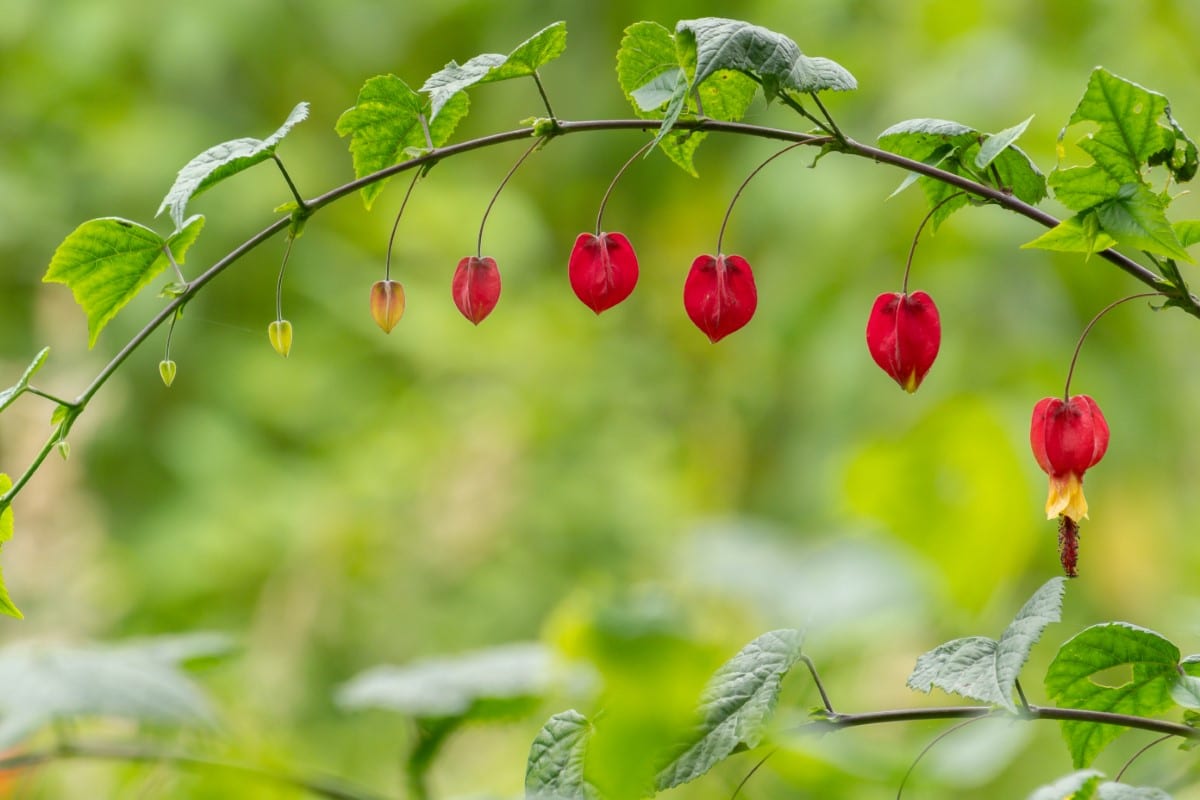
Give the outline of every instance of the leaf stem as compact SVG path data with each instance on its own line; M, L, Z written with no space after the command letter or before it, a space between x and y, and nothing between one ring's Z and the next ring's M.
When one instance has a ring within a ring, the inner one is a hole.
M609 199L614 189L617 182L637 158L643 154L654 144L653 140L642 145L625 163L624 163L613 177L602 198L596 218L595 229L595 234L598 238L602 232L602 217Z
M45 391L38 388L32 385L28 385L25 390L31 394L48 400L57 404L70 407L73 404Z
M1021 685L1019 679L1014 679L1014 687L1017 693L1023 711L1027 713L1031 712L1031 707L1028 701Z
M719 231L716 252L717 257L722 255L723 238L732 210L738 199L746 187L757 174L775 159L789 151L806 143L804 142L795 142L774 153L758 165L743 181L734 194L727 208Z
M103 743L76 743L61 741L54 745L43 749L26 751L0 759L0 771L14 771L28 769L57 761L70 759L126 762L131 763L164 763L187 769L200 770L217 770L235 773L255 780L301 790L313 796L336 800L383 800L384 796L347 784L340 779L306 776L272 771L251 764L199 756L171 750L156 749L143 745L127 745Z
M537 70L532 71L532 77L536 85L549 117L552 121L557 119Z
M958 191L943 199L933 206L921 221L915 233L908 254L902 284L902 293L907 294L909 278L912 263L919 238L926 225L933 217L937 211L952 200L965 194L965 191Z
M805 118L811 121L821 130L840 141L846 141L846 137L832 129L828 125L818 118L810 113L799 101L785 93L779 93L779 96L784 104Z
M802 654L799 660L805 664L809 671L820 696L825 709L828 714L832 715L836 714L815 665L813 661L809 656Z
M1064 401L1068 401L1070 396L1070 385L1079 355L1085 340L1093 327L1110 311L1122 304L1137 299L1159 296L1165 296L1160 292L1149 292L1130 295L1117 300L1107 305L1093 317L1083 330L1077 342L1070 364L1065 384L1063 397Z
M817 92L810 92L809 95L817 106L823 116L828 123L832 134L840 141L844 141L846 138L820 99Z
M175 259L169 245L164 242L162 249L175 273L180 283L186 285L187 281L179 265Z
M522 154L509 170L497 188L486 208L481 221L477 242L477 256L482 258L482 241L485 225L493 207L500 194L510 179L529 156L542 144L548 140L545 136L534 141Z
M299 192L283 163L276 153L272 152L271 156L280 171L296 201L301 212L306 213L310 210L305 201Z
M428 149L432 151L435 147L432 138L428 120L423 112L418 114L418 118L420 122L426 143Z
M390 269L393 247L400 220L415 186L419 180L425 173L424 170L414 170L414 176L407 189L397 214L389 236L385 260L385 280L390 280Z

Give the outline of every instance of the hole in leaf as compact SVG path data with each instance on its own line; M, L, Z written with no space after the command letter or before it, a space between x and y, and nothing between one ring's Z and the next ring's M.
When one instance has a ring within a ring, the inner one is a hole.
M1088 679L1095 685L1112 688L1117 688L1133 681L1133 668L1131 664L1122 664L1093 673Z

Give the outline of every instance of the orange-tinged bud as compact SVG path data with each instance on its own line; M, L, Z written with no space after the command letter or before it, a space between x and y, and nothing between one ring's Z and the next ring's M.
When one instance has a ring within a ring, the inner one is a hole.
M389 333L398 324L404 313L406 305L405 294L402 284L393 280L381 280L372 285L370 296L370 308L372 316L377 324L385 333Z
M173 360L167 359L160 361L159 368L160 376L165 386L169 388L172 384L176 374L177 369L176 364Z
M275 351L285 358L289 355L292 344L293 336L292 324L287 320L276 320L271 322L268 328L268 334L270 342Z

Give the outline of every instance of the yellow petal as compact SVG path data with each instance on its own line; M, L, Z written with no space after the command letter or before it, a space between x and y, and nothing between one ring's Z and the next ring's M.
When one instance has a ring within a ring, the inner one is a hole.
M1050 477L1048 498L1046 504L1047 519L1053 519L1061 515L1068 517L1077 522L1088 517L1088 506L1083 490L1082 479L1073 473L1069 473L1065 478Z

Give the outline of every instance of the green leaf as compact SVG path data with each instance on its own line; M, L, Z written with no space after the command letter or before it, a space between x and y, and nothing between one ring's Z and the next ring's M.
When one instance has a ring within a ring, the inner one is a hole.
M1163 124L1166 118L1167 100L1163 95L1149 90L1098 67L1092 72L1084 95L1068 121L1068 126L1085 122L1095 123L1100 127L1080 141L1079 147L1093 157L1096 163L1120 183L1141 182L1141 169L1153 159L1161 159L1174 150L1176 134L1170 124Z
M739 748L753 748L760 743L775 708L783 678L800 657L803 637L798 630L784 629L766 633L752 641L717 671L703 694L699 711L701 717L693 736L658 774L655 783L657 790L661 791L696 779Z
M0 545L12 538L14 531L13 512L10 504L0 509ZM0 612L19 619L23 619L23 615L11 600L4 583L2 573L0 573ZM11 478L6 474L0 472L0 495L6 494L12 487Z
M355 106L340 115L335 127L338 136L351 136L350 147L357 179L410 159L409 148L425 149L429 143L436 148L447 142L460 121L467 114L469 103L466 93L452 97L435 120L428 123L430 143L426 140L422 119L429 119L429 102L395 75L383 75L370 78L361 89ZM365 207L369 209L386 184L385 178L362 188L361 192Z
M1060 620L1065 579L1056 577L1044 584L1022 608L998 640L980 636L956 639L920 656L907 684L910 688L927 693L936 686L950 693L1001 706L1015 713L1017 709L1012 697L1016 680L1032 649L1047 625Z
M33 376L44 364L51 348L45 346L37 355L14 385L0 392L0 413L16 400L20 395L26 391ZM5 540L0 535L0 541ZM0 490L0 494L7 490Z
M735 70L756 77L762 82L779 88L805 94L828 90L842 91L857 89L857 84L853 76L837 63L828 59L805 56L793 40L784 35L743 21L712 17L677 22L676 34L694 42L696 61L693 85L700 85L710 76L721 70Z
M998 156L1018 139L1024 132L1033 118L1032 114L1022 122L1014 126L995 134L988 135L975 156L975 166L980 169L986 168Z
M156 216L169 209L171 218L178 230L184 227L184 218L187 204L189 200L217 183L273 156L278 143L290 132L293 127L307 118L309 111L308 102L301 102L295 106L279 129L265 139L247 138L236 139L213 146L191 160L179 171L175 181L161 203Z
M584 778L584 764L587 746L593 731L590 721L577 711L569 710L552 716L539 732L532 743L528 759L525 780L525 795L528 800L598 800L599 792Z
M1115 198L1099 206L1096 212L1101 228L1123 246L1189 262L1193 260L1179 242L1167 217L1163 200L1143 183L1130 183L1122 186Z
M1115 622L1090 626L1064 644L1048 668L1045 685L1050 697L1061 707L1146 716L1159 713L1173 706L1171 691L1176 682L1180 654L1177 647L1155 632L1125 623ZM1062 730L1076 767L1088 766L1101 750L1125 731L1122 727L1088 722L1064 721ZM1132 679L1118 687L1105 686L1093 680L1093 676L1106 670L1127 665L1132 667Z
M1172 699L1179 705L1189 709L1200 709L1200 655L1192 655L1182 660L1180 664L1180 673L1175 684L1171 690Z
M217 720L210 703L198 686L181 670L174 653L158 649L152 640L137 644L118 646L80 646L28 643L10 645L0 650L0 747L11 748L47 726L93 717L116 718L167 726L212 727Z
M1077 771L1058 780L1053 783L1040 787L1029 796L1027 800L1093 800L1098 786L1104 776L1101 772L1089 769Z
M913 160L937 166L946 171L1014 195L1027 203L1036 204L1046 196L1046 180L1027 155L1010 140L994 154L984 152L984 148L995 138L997 144L1018 136L1025 123L995 135L985 134L953 121L923 118L904 121L891 126L878 136L878 144L884 149ZM926 195L931 208L939 206L931 219L935 230L955 211L972 201L956 187L922 175L916 179ZM911 175L893 194L907 187L912 180ZM977 167L982 155L987 168Z
M77 302L88 317L89 348L94 345L102 329L134 296L170 264L165 248L169 247L178 264L184 262L187 249L194 243L203 226L204 218L198 215L188 219L180 229L165 240L154 231L142 225L119 218L99 218L84 223L69 235L56 249L43 282L63 283L70 287Z
M510 644L482 650L452 658L432 658L414 662L405 666L378 666L359 674L338 688L336 702L343 708L352 710L377 709L396 711L417 719L436 719L466 717L504 716L516 709L523 708L530 699L540 697L547 689L551 680L552 660L548 651L539 644Z
M1169 154L1164 154L1162 158L1155 156L1150 159L1150 164L1164 163L1178 182L1187 182L1195 177L1200 161L1198 157L1197 145L1183 130L1173 117L1168 106L1164 114L1175 135L1175 146Z
M1086 211L1064 220L1035 239L1022 245L1022 248L1035 248L1063 252L1078 252L1090 254L1103 251L1116 245L1117 241L1101 230L1095 211Z
M617 58L618 82L638 117L663 119L664 123L654 141L670 159L693 176L697 175L693 162L694 153L706 136L704 132L671 130L680 115L704 113L709 118L726 121L736 121L743 118L757 91L757 85L751 77L732 70L721 70L712 74L691 92L690 70L682 64L675 36L662 26L652 22L639 22L626 29Z
M472 58L461 65L451 60L444 68L428 78L419 91L430 94L431 106L429 117L431 122L437 119L445 106L457 95L473 85L533 75L540 66L562 55L566 46L566 22L560 21L545 27L520 45L507 56L499 54L483 54Z
M1189 247L1200 242L1200 220L1187 220L1174 223L1173 228L1175 235L1182 247Z
M1051 173L1048 183L1053 190L1055 198L1069 209L1079 211L1090 209L1116 196L1122 185L1098 164L1085 167L1073 167L1065 169L1058 169Z

